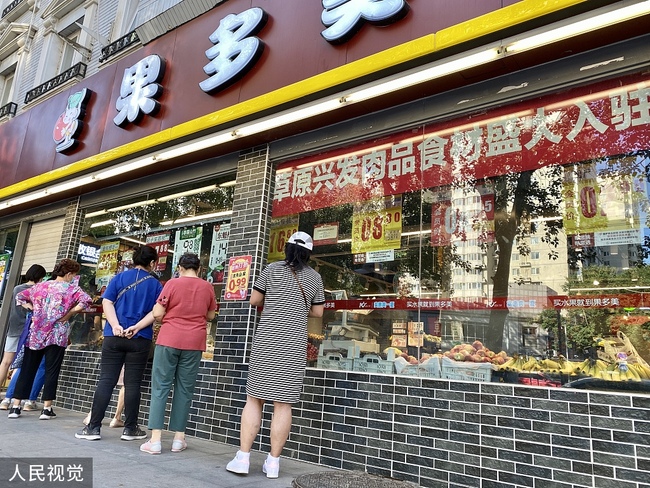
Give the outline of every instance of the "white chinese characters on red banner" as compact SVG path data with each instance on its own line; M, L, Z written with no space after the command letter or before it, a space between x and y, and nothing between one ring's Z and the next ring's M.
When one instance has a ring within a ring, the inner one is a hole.
M598 84L540 98L535 102L527 102L500 108L474 119L470 124L451 121L426 127L423 135L413 136L412 132L399 133L309 159L305 158L280 166L277 171L273 215L277 217L347 203L370 200L378 195L386 196L449 185L461 175L478 180L502 174L532 170L548 165L591 160L615 154L622 154L650 147L650 79L630 76L623 87L616 84L621 80L607 81Z
M644 294L620 294L614 295L563 296L504 298L497 298L489 299L483 302L468 302L443 298L374 299L364 299L330 300L325 303L325 309L334 310L418 310L446 310L450 311L459 310L528 309L538 312L550 308L560 309L571 308L634 308L650 306L650 296L644 298Z

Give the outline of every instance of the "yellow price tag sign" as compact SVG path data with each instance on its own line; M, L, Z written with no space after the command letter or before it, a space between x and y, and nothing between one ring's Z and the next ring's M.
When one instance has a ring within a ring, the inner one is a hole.
M273 221L271 225L269 244L268 262L272 262L281 260L285 258L284 249L287 241L292 234L298 231L299 215L283 217Z
M351 253L355 254L365 252L395 249L401 248L402 216L401 194L383 199L365 202L356 209L353 216Z

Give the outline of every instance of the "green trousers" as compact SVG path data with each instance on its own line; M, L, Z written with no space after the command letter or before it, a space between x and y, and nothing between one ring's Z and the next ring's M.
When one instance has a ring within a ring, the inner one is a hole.
M202 351L182 350L170 347L157 345L155 349L152 370L151 400L148 425L149 429L163 429L166 405L170 391L173 385L173 396L169 424L169 431L184 432L188 421L190 407L202 356Z

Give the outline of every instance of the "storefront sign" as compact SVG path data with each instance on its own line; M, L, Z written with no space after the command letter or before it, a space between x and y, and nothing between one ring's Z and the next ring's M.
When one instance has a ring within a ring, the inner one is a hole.
M320 33L327 41L333 44L338 44L349 40L359 28L359 24L363 21L385 25L395 22L403 18L409 12L409 4L404 0L356 1L338 0L321 0L324 8L321 17L321 22L328 28Z
M325 155L297 160L280 166L276 174L273 215L277 217L341 204L369 200L376 194L390 195L450 185L459 174L465 174L469 179L480 181L487 177L536 169L548 164L590 160L614 154L619 154L650 147L650 81L644 79L621 86L605 82L585 88L579 88L560 94L550 95L531 102L502 107L475 118L468 127L465 119L425 127L425 134L417 137L405 132L337 150ZM576 193L565 201L580 197L588 218L595 218L593 226L603 231L598 203L594 198L608 183L599 180L592 193L586 188L576 189ZM486 214L491 210L487 197L484 202ZM625 184L634 192L635 183L628 180ZM620 213L615 202L611 202L613 212ZM611 191L620 193L620 188L612 187Z
M97 264L99 260L100 250L100 246L87 243L81 242L78 249L79 263Z
M590 308L637 308L643 306L649 306L650 302L645 298L643 293L637 293L635 294L604 295L568 296L561 296L551 297L551 303L554 308L566 309L577 308L581 309Z
M224 278L228 245L228 241L230 233L230 223L224 224L215 224L213 228L213 234L211 248L207 281L215 284L224 282Z
M138 123L144 115L154 115L160 110L161 104L155 99L162 95L163 88L158 82L163 79L165 68L165 61L159 56L154 54L146 57L124 71L119 96L116 102L116 108L119 113L112 119L115 125L122 127L129 123Z
M174 249L174 253L172 263L172 270L175 270L182 255L186 253L190 253L199 255L200 253L202 237L202 226L196 226L198 227L181 229L176 231Z
M158 260L153 271L160 272L164 272L166 268L167 262L170 239L170 233L160 233L158 234L146 235L146 244L154 248L157 252L158 256Z
M111 278L116 274L118 262L118 255L120 243L118 240L101 244L96 274L96 283L99 289L107 286Z
M210 62L202 68L210 77L198 84L204 92L213 92L231 84L251 69L259 59L264 49L264 43L255 36L265 25L268 19L268 14L262 9L258 7L253 7L237 15L229 14L219 22L219 27L208 37L215 46L208 49L205 53Z
M80 134L83 128L83 124L82 120L85 116L86 110L86 106L92 94L91 90L85 88L80 91L73 94L68 98L67 105L64 113L60 115L55 125L53 136L54 141L57 145L56 152L64 152L75 148L78 143L77 138Z
M402 218L402 203L401 194L359 203L355 205L352 222L352 237L351 252L355 253L399 249L401 245Z
M247 256L231 257L229 261L226 291L224 295L224 300L245 300L247 297L249 283L250 271L252 260L252 256L248 255Z
M292 234L298 231L299 219L299 215L291 215L276 219L272 219L271 223L269 244L268 261L272 262L281 260L285 258L284 249L287 241Z
M4 288L11 258L11 254L0 254L0 297L4 291Z
M338 237L339 225L337 221L332 223L320 224L314 226L314 234L313 236L314 246L326 245L335 244L338 242Z

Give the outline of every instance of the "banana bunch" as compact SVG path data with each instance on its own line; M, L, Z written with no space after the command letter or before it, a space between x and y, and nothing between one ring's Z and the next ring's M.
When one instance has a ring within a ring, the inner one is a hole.
M539 363L537 359L531 356L527 358L523 356L514 356L511 358L498 368L501 371L526 372L539 371Z
M509 359L503 364L498 366L498 371L519 371L519 369L514 369L520 367L523 363L522 358L516 355L515 355Z
M565 359L564 356L560 356L557 362L560 367L560 373L574 376L577 374L575 370L577 363L572 362Z
M650 380L650 369L648 366L638 363L628 363L628 368L632 369L637 373L641 380Z
M559 373L563 368L559 361L554 360L550 359L543 359L539 362L540 370L544 372L555 373Z
M614 363L607 368L605 372L602 373L600 377L603 379L614 381L640 381L641 378L635 367L630 364L623 370L619 367L619 364Z
M606 373L603 377L603 373L607 371L610 366L604 361L600 359L591 359L589 358L575 366L574 371L591 377L605 379L611 379L606 377L607 375Z

